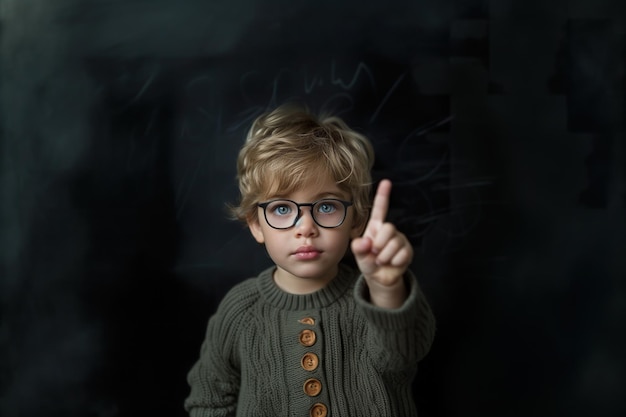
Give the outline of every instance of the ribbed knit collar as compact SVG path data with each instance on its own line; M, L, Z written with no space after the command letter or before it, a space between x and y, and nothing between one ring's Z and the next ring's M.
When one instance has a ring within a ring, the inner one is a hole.
M348 289L350 289L356 280L357 276L355 271L346 265L340 264L337 276L325 287L313 293L301 295L288 293L280 289L275 283L273 279L273 273L276 268L275 266L264 270L257 278L257 284L260 294L272 305L280 309L294 311L314 309L325 307L331 304L341 297Z

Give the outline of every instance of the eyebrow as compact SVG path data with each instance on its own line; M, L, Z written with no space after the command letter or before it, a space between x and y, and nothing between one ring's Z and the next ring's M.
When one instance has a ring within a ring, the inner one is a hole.
M319 193L312 197L311 201L317 201L321 199L332 198L340 199L344 200L347 198L344 194L339 191L338 192L332 191L328 192L327 190L323 192ZM276 194L267 198L267 200L280 199L290 199L288 194Z
M343 193L331 192L323 192L325 193L321 193L315 196L316 201L317 200L325 198L333 198L344 199L346 198Z

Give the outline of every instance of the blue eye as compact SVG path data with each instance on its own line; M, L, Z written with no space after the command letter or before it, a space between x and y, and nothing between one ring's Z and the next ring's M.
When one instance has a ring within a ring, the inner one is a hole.
M276 215L281 216L289 215L292 211L292 207L289 205L280 203L271 207L271 212Z
M323 214L329 214L334 213L337 209L337 205L333 202L327 201L323 201L325 202L320 202L318 206L318 211Z

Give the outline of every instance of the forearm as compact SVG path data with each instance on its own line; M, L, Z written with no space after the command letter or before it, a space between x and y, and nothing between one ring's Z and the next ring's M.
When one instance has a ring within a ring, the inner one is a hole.
M407 287L404 279L400 278L393 285L385 285L373 280L366 280L367 285L369 292L369 301L375 306L387 309L396 309L401 307L407 299L408 295Z
M370 328L369 336L374 356L385 362L388 367L403 366L409 363L415 363L420 360L428 353L434 337L435 327L435 319L429 306L413 274L408 272L404 280L406 297L403 303L395 309L390 309L378 306L373 303L369 294L369 289L364 277L360 278L355 289L355 298L362 312L369 322ZM390 359L393 363L387 363Z

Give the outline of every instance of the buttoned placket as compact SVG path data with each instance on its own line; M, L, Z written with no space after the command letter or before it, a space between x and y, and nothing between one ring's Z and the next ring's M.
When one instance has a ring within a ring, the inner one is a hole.
M325 388L317 375L313 375L320 365L321 361L319 355L312 351L312 349L306 349L301 359L300 367L312 375L303 382L303 393L307 396L313 398L319 397ZM305 316L297 321L302 325L303 329L298 333L298 341L303 348L313 348L318 340L318 335L315 331L320 328L315 326L317 322L315 318L309 316ZM316 402L310 407L309 414L310 417L327 417L328 413L328 406L321 402Z

